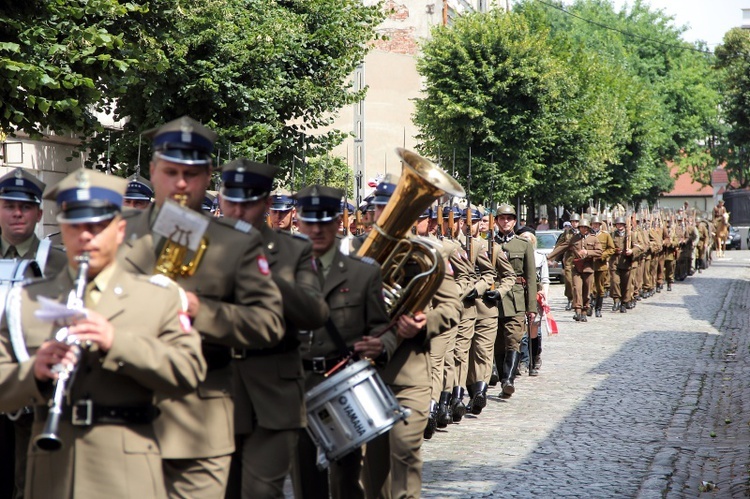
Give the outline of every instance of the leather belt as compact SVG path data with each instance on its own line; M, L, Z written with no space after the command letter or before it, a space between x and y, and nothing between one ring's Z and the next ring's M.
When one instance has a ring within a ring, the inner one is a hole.
M306 371L310 371L317 374L324 374L329 371L344 359L343 355L335 358L315 357L311 359L302 359L302 363L303 367Z
M97 424L131 425L142 424L149 424L155 420L161 412L155 405L131 406L107 406L93 403L90 399L77 401L73 406L67 405L63 407L62 420L69 420L73 426L91 426ZM46 407L42 411L37 411L39 419L44 420L48 417Z

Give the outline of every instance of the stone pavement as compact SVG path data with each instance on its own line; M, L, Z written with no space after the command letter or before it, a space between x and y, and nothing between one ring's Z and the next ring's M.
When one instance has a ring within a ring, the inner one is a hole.
M459 425L451 425L424 444L423 497L491 497L747 497L750 489L750 406L748 312L750 293L750 251L729 251L724 259L715 259L712 267L644 301L626 314L611 311L611 299L605 300L604 317L580 324L572 320L572 312L564 312L563 285L551 285L553 313L558 320L560 335L544 338L542 375L518 379L516 395L506 401L497 397L499 387L491 388L487 407L479 417L467 416Z

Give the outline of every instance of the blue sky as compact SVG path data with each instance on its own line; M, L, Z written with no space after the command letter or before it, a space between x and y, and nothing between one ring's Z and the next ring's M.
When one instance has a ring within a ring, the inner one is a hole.
M750 0L644 0L654 9L663 9L665 13L675 17L674 24L678 26L689 26L689 30L682 34L684 39L691 42L702 40L706 42L711 50L721 43L724 33L734 27L742 26L742 8L750 8ZM625 5L632 5L634 0L614 0L614 5L618 9Z

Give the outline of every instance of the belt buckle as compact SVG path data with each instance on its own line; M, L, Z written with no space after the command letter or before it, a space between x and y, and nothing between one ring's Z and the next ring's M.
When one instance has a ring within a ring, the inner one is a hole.
M239 349L231 348L231 355L232 359L237 360L243 360L247 358L247 356L246 352L244 348Z
M82 400L75 403L72 408L72 425L77 426L91 426L93 421L93 402L89 399Z
M325 374L326 370L326 361L325 357L313 357L311 361L312 365L312 372L318 374Z

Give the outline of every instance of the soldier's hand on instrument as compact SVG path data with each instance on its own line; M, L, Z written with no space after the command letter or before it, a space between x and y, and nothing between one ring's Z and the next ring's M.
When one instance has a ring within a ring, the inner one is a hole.
M69 334L76 337L81 344L89 342L97 345L102 351L106 352L111 348L114 337L114 329L110 322L102 315L89 309L87 316L69 328Z
M41 381L56 380L59 374L52 371L52 367L62 362L66 366L72 366L76 364L77 358L73 350L74 346L54 340L50 340L43 343L36 353L34 361L33 370L35 378Z
M627 249L625 252L626 255L632 255L633 253L632 249Z
M195 293L189 291L185 291L187 298L188 306L187 313L190 318L193 319L197 316L200 306L200 301Z
M537 314L534 312L527 312L527 315L529 323L532 323L534 320Z
M427 321L426 315L422 312L418 312L412 316L406 315L400 316L397 323L397 332L398 336L406 339L415 337L425 326Z
M364 358L370 358L375 359L383 353L384 349L384 345L380 338L368 336L363 336L361 341L357 342L353 345L354 351Z

